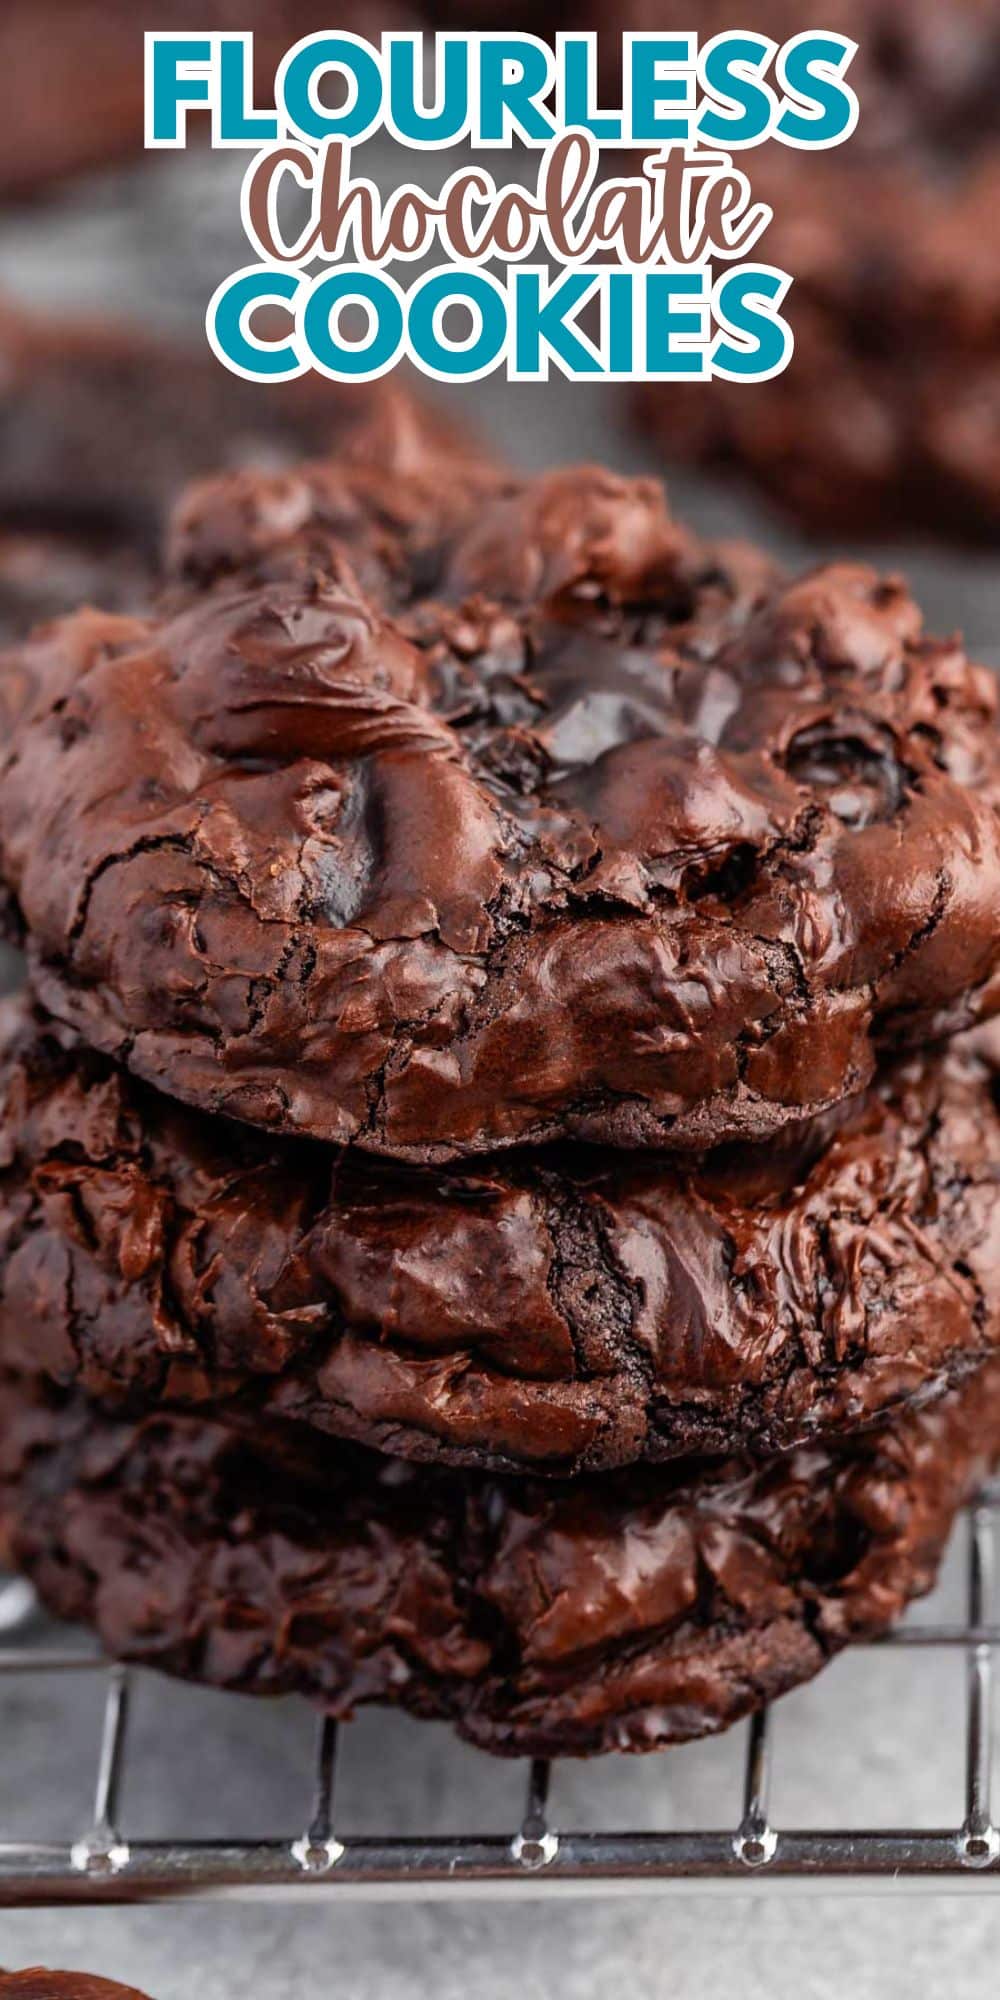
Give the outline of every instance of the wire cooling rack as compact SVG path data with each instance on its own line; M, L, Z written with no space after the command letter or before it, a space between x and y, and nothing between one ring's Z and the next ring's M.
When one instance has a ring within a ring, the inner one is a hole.
M94 1801L75 1838L64 1842L0 1839L0 1906L130 1903L192 1897L452 1896L711 1887L761 1888L765 1883L900 1886L935 1883L952 1889L1000 1882L1000 1835L991 1807L993 1657L1000 1635L992 1614L992 1574L1000 1510L1000 1483L986 1489L968 1513L963 1618L947 1622L906 1624L876 1643L876 1654L908 1647L923 1664L933 1649L951 1649L964 1657L965 1702L940 1717L941 1726L964 1732L965 1811L960 1824L936 1828L892 1825L878 1830L798 1830L774 1823L769 1808L776 1761L768 1711L749 1724L742 1789L727 1829L608 1832L557 1828L549 1814L550 1765L537 1760L527 1769L521 1822L501 1834L354 1837L337 1812L338 1726L325 1719L318 1726L311 1801L305 1772L302 1824L284 1835L252 1840L130 1839L120 1811L129 1743L130 1701L139 1674L107 1663L93 1648L67 1647L59 1635L38 1640L34 1600L23 1582L0 1579L0 1743L14 1680L27 1677L36 1703L56 1676L104 1678L103 1724L94 1747ZM197 1758L197 1743L188 1741L184 1755ZM668 1753L657 1762L668 1781ZM0 1837L5 1805L0 1791Z

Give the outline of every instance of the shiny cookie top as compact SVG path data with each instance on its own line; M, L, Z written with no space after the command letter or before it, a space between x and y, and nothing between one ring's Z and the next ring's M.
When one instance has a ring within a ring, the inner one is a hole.
M191 492L174 522L171 590L146 620L83 613L43 631L0 661L0 864L44 1005L96 1044L181 1099L255 1123L424 1161L568 1135L623 1146L699 1147L729 1137L759 1138L839 1100L869 1079L877 1045L949 1033L1000 1001L1000 861L994 680L953 642L928 639L902 583L844 563L786 582L762 556L702 546L670 518L660 486L584 466L523 481L431 448L389 468L326 463L269 478L232 474Z

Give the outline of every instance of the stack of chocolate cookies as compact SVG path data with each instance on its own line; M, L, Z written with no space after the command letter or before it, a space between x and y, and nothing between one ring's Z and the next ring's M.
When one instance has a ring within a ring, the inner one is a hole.
M1000 783L993 676L931 637L901 582L843 564L790 581L751 549L706 545L671 518L660 485L584 467L527 480L429 440L403 457L363 451L277 473L227 472L189 489L173 515L165 573L142 613L86 609L42 627L0 657L0 858L8 928L26 948L31 988L3 1017L0 1143L0 1520L5 1548L56 1612L94 1624L111 1653L233 1689L305 1692L336 1715L369 1700L452 1719L473 1742L500 1753L643 1749L719 1728L811 1674L847 1640L882 1628L931 1580L956 1510L1000 1450L1000 1040L981 1024L1000 1006Z

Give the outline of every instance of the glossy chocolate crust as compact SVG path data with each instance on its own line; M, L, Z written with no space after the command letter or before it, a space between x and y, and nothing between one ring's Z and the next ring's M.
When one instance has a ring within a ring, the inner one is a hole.
M905 1401L927 1398L983 1360L1000 1338L1000 1125L994 1097L1000 1037L911 1059L834 1117L763 1150L727 1149L689 1165L652 1156L507 1155L502 1166L414 1172L263 1135L180 1108L7 1003L0 1039L0 1347L20 1363L130 1412L188 1403L235 1412L248 1426L281 1417L409 1458L555 1473L748 1446L760 1451L866 1426Z
M328 462L268 480L245 474L211 482L183 503L174 531L172 606L146 620L78 615L0 658L0 863L45 1009L175 1097L258 1124L423 1162L566 1136L630 1147L700 1148L728 1137L762 1139L867 1083L877 1047L947 1034L1000 1000L1000 866L995 681L953 642L928 639L904 585L859 566L828 566L789 584L751 554L705 548L674 523L658 484L582 467L523 481L432 452L408 474Z
M169 507L191 477L222 468L260 466L272 471L317 450L358 447L364 455L404 464L411 447L426 450L443 429L396 391L355 387L345 391L317 377L263 388L230 375L206 350L190 351L133 331L70 322L64 325L22 312L0 298L0 643L19 638L33 625L90 603L116 611L147 604L157 569Z
M16 1972L0 1972L0 2000L146 2000L135 1989L85 1973L54 1971L41 1967L35 1967Z
M774 146L739 157L757 196L772 205L775 219L753 252L794 276L783 310L796 336L794 355L780 376L746 390L728 383L644 384L635 394L644 437L659 436L669 460L685 457L750 475L788 513L816 532L886 537L916 528L994 542L1000 525L1000 247L995 219L1000 191L1000 9L987 0L837 0L823 13L823 25L852 35L860 46L847 74L861 101L858 127L846 144L816 156ZM620 27L690 27L684 0L631 0L607 34L609 52ZM747 0L739 24L783 39L802 28L802 10L790 0ZM731 24L731 9L710 7L697 18L701 38Z
M586 1478L564 1485L418 1469L346 1446L321 1458L322 1486L309 1444L273 1437L266 1460L226 1427L165 1414L131 1428L98 1418L79 1397L62 1405L21 1381L0 1389L0 1536L54 1613L95 1625L109 1653L214 1685L263 1694L306 1693L336 1716L369 1701L399 1704L424 1717L449 1717L472 1742L500 1754L567 1754L643 1749L716 1731L812 1675L848 1640L883 1630L931 1582L957 1507L978 1483L1000 1449L1000 1370L995 1364L930 1407L835 1448L812 1446L769 1462L735 1458Z

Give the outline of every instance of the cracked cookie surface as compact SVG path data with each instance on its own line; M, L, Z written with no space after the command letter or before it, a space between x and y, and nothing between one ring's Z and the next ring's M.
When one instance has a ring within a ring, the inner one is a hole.
M448 1718L479 1747L505 1754L585 1754L609 1749L637 1751L717 1731L811 1676L848 1641L882 1631L932 1581L956 1509L983 1478L1000 1446L1000 1370L995 1364L929 1408L833 1448L814 1445L769 1462L737 1457L592 1477L563 1485L404 1466L346 1445L318 1464L307 1440L277 1428L263 1455L222 1425L163 1414L133 1426L102 1419L77 1396L63 1404L36 1381L0 1380L0 1539L55 1613L94 1625L109 1653L205 1683L261 1694L305 1693L335 1716L372 1701L401 1705L420 1716Z
M762 556L701 545L671 520L659 485L583 467L521 482L438 451L407 472L328 463L270 479L234 474L189 494L174 524L170 601L151 619L78 614L0 658L0 864L42 1004L93 1043L181 1099L255 1123L423 1162L567 1136L631 1147L700 1148L729 1137L764 1138L865 1085L878 1047L949 1033L1000 1001L1000 872L995 681L953 642L928 639L904 585L860 566L834 565L788 583Z
M699 1159L559 1150L417 1171L261 1134L181 1108L9 1002L0 1021L0 1348L113 1408L139 1412L168 1404L232 1412L249 1427L284 1418L322 1434L350 1437L402 1457L557 1474L746 1445L760 1452L866 1427L907 1402L930 1398L994 1351L1000 1338L1000 1121L995 1100L1000 1044L996 1028L929 1055L909 1057L842 1109L764 1149L725 1148Z

